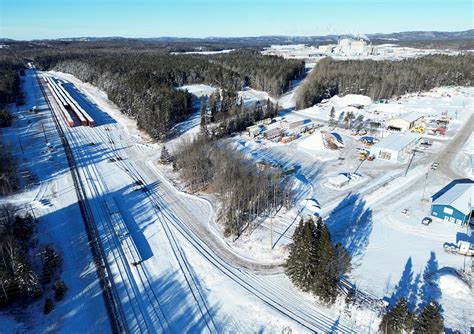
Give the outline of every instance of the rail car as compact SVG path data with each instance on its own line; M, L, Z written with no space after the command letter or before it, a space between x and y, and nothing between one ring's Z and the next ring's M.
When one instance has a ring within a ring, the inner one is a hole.
M81 123L83 123L83 125L88 125L92 127L96 126L95 125L95 121L94 120L80 105L67 91L62 84L58 84L58 86L64 94L63 95L67 97L68 103L69 101L71 107L81 120ZM79 114L81 114L81 117L79 117Z
M68 107L68 104L64 98L60 93L57 88L56 84L52 78L47 78L49 77L43 76L44 79L50 87L50 88L55 90L60 100L60 101L65 108Z
M106 205L110 216L114 231L119 238L123 250L128 262L132 265L137 266L142 262L142 258L125 222L113 198L109 196L104 196Z
M56 101L58 106L59 106L61 113L66 123L69 127L73 127L76 125L74 121L71 116L62 103L60 97L58 93L53 87L53 86L49 81L45 80L49 89L50 89L51 94Z
M87 120L83 115L79 108L76 106L75 102L68 92L60 85L56 82L52 83L58 91L59 93L65 100L68 104L68 108L77 116L81 125L88 125L88 121Z

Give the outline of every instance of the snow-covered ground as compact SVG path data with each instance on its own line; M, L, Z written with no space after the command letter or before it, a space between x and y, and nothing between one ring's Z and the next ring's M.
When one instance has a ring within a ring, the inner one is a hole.
M13 196L0 198L0 203L11 203L28 211L32 210L38 220L38 235L40 243L52 243L63 257L63 270L61 277L66 283L68 290L63 301L55 303L55 311L45 316L42 311L44 299L53 296L49 288L42 298L34 302L29 308L16 307L12 315L8 315L6 310L0 311L1 333L75 332L80 328L86 333L109 332L110 329L105 307L88 244L87 237L77 202L72 179L61 143L45 101L31 71L27 71L21 88L25 94L26 104L12 111L15 117L12 127L3 129L0 136L2 142L7 143L19 162L19 168L36 176L36 183ZM37 115L27 111L35 105L41 110ZM56 148L50 154L46 147L46 140Z
M454 167L457 172L464 177L474 179L474 132L468 140L465 145L459 153L455 162Z
M209 55L222 54L229 53L235 50L233 49L223 49L225 50L213 51L195 51L177 52L171 52L172 55L189 54Z
M97 122L94 128L83 127L65 128L66 134L77 160L79 173L84 181L92 212L97 221L117 289L130 327L135 331L153 328L155 332L167 328L172 332L280 332L285 327L290 327L295 332L321 331L328 332L365 332L377 325L377 316L371 311L353 311L362 316L350 319L336 307L328 308L320 305L311 297L296 290L283 274L273 272L270 276L234 266L232 259L246 258L229 249L227 253L215 249L215 243L227 243L216 233L209 234L209 226L213 224L214 211L208 201L178 191L158 171L153 164L159 157L159 145L151 142L138 130L133 122L120 114L117 108L107 100L104 94L95 88L61 72L53 75L67 81L65 88ZM71 302L66 302L46 318L40 318L29 327L34 331L45 331L44 323L58 332L68 332L74 325L90 332L98 328L103 332L108 332L105 312L98 308L103 305L98 288L72 272L70 277L83 283L70 291ZM144 261L140 266L131 266L122 252L114 232L117 222L108 224L109 201L114 201L130 235L127 240L132 240ZM45 203L54 201L54 194L58 193L58 201L73 201L72 186L66 187L61 183L51 185L52 178L40 181L40 186L52 191L41 193ZM82 301L89 302L100 301L99 305L79 318L75 314ZM149 191L137 191L137 176L145 182ZM293 177L300 181L305 193L312 190L298 173ZM58 243L70 246L67 252L76 252L64 236ZM68 233L76 237L82 233L71 228ZM56 208L47 206L53 220ZM7 321L17 328L21 328L21 322ZM65 168L65 159L62 155L57 161ZM34 87L35 99L40 99L38 87ZM78 262L87 256L70 256ZM34 81L29 70L26 83ZM65 217L79 215L64 211ZM58 136L51 127L51 137ZM364 316L373 321L360 321ZM102 321L102 327L96 326L97 321ZM86 318L92 315L94 320ZM57 233L64 233L60 228Z
M117 277L122 289L135 286L135 297L123 298L124 306L145 315L142 322L160 329L160 320L167 319L169 328L175 331L211 331L215 329L227 332L279 332L287 325L295 332L308 332L307 326L325 332L368 332L377 329L378 313L365 308L342 312L341 301L329 309L318 305L311 297L296 290L278 269L269 276L239 268L230 263L281 264L287 253L287 246L300 215L320 214L329 226L335 240L343 242L354 257L354 268L349 279L360 288L380 298L410 294L423 303L429 296L437 297L438 287L448 329L467 331L472 324L473 304L472 292L450 268L458 269L464 266L464 257L444 253L442 246L444 241L454 241L467 232L464 228L438 223L425 226L419 222L429 212L429 203L423 201L451 181L450 163L442 164L437 172L428 168L434 160L444 163L440 158L445 151L461 149L457 139L461 131L471 130L466 122L472 114L474 95L473 88L441 88L420 95L412 94L386 104L377 104L362 96L336 97L325 103L302 111L292 111L293 98L289 95L282 96L288 108L284 115L287 119L304 117L320 123L328 122L330 108L335 107L337 119L348 108L367 117L387 118L397 116L409 109L439 115L447 110L451 120L446 139L436 138L431 148L415 157L405 178L406 165L375 160L362 163L358 160L356 148L362 145L348 130L322 128L337 133L344 145L335 151L325 148L319 130L287 144L251 139L244 134L229 139L235 147L252 159L273 162L295 170L291 176L296 194L295 205L290 211L283 210L252 227L236 241L224 239L214 220L214 210L209 201L180 192L162 174L165 168L152 165L158 160L161 145L152 142L108 100L103 92L66 74L52 73L70 83L67 88L99 122L95 128L80 127L69 130L68 135L77 155L81 157L81 173L85 179L94 180L97 186L89 189L94 212L99 215L106 196L115 201L132 237L144 259L141 272L124 264L119 265L130 272L129 278ZM61 315L60 307L50 315L48 322L61 332L72 327L77 319L72 311L80 301L79 294L87 301L84 285L72 283L77 289L69 295L75 303L64 303L64 311L68 316ZM62 182L51 185L52 177L40 182L38 193L49 201L66 201L62 206L72 206L70 196L53 196L64 189ZM357 183L338 189L327 187L327 178L342 173L356 172L362 176ZM175 143L200 129L194 117L177 126L183 134L175 139ZM134 191L136 175L140 175L151 190L147 193ZM37 204L39 210L56 212L56 208ZM104 303L97 297L94 312L99 312ZM94 328L95 323L87 321L88 313L80 320ZM45 328L38 319L33 326L34 330ZM110 157L123 157L123 162L110 162ZM148 277L148 283L140 282L140 274ZM96 321L101 320L106 332L106 319L95 317ZM363 109L353 108L350 104L363 104ZM34 128L25 124L25 135ZM58 158L59 164L66 165L64 157ZM7 322L21 329L20 322ZM403 209L408 209L409 216L400 214ZM458 297L469 292L462 303ZM37 86L32 93L39 100ZM60 244L67 244L67 238L60 238ZM110 254L116 253L115 246L110 246ZM89 292L94 290L82 279ZM96 285L94 297L100 296ZM70 233L78 236L79 232L72 229ZM41 189L52 189L42 195ZM72 282L78 276L71 273ZM28 77L24 85L31 85Z
M270 142L263 139L255 140L244 134L230 140L238 143L237 148L256 161L265 160L288 167L297 166L299 180L305 180L308 189L312 189L312 193L305 193L306 197L315 199L320 207L319 213L330 227L335 239L344 243L354 257L354 267L350 279L363 290L382 298L392 299L393 292L398 297L411 294L421 304L431 297L439 300L443 305L447 328L464 332L473 326L474 305L473 292L456 276L445 278L443 270L430 278L423 278L423 272L429 263L429 271L438 272L436 268L451 268L452 272L470 266L464 257L445 253L442 246L444 242L453 242L470 232L464 228L442 223L434 223L429 226L422 225L421 220L430 214L430 203L421 199L428 199L454 179L467 175L470 165L466 164L471 154L474 104L474 89L463 87L442 87L420 94L408 94L385 104L376 103L361 95L336 96L322 104L300 111L287 110L283 116L290 118L296 115L308 118L320 124L329 121L329 112L334 106L336 119L341 119L346 111L384 122L408 111L417 111L429 118L438 118L445 112L450 121L446 136L422 135L433 141L433 146L416 154L406 176L407 164L386 162L378 159L361 163L358 159L356 148L365 146L348 130L324 127L320 130L337 131L344 143L344 148L332 151L324 146L319 131L302 137L288 144ZM291 239L294 228L294 210L277 215L272 222L278 241L274 248L279 255ZM266 221L238 243L241 252L244 243L253 257L268 258L267 252L257 253L255 243L268 244L270 223ZM341 173L352 173L357 170L361 177L356 182L338 189L327 187L327 179ZM441 294L424 292L426 286L439 287ZM441 163L441 168L435 172L430 169L431 162ZM387 136L390 132L384 130L372 134L380 138ZM458 288L450 291L448 280L456 280ZM405 267L413 279L400 278ZM451 163L449 154L456 156L457 150L461 150L456 162ZM459 302L459 291L466 293L466 302ZM297 202L296 211L302 210L307 201ZM350 106L355 104L364 105L362 109ZM400 213L408 208L408 216Z
M346 55L342 53L328 52L324 52L313 46L309 46L302 44L297 45L273 45L263 50L261 54L283 56L281 57L292 59L302 59L308 61L314 62L329 56L338 60L345 60L352 59L363 60L367 59L376 60L400 60L408 58L414 58L434 54L441 54L454 55L459 54L459 51L453 50L421 49L409 47L401 47L395 44L390 44L374 45L375 51L373 55L363 54Z
M182 90L186 90L191 94L195 95L196 97L200 98L203 96L208 96L215 92L217 88L209 86L210 85L200 84L192 84L190 85L184 85L179 87L178 89Z

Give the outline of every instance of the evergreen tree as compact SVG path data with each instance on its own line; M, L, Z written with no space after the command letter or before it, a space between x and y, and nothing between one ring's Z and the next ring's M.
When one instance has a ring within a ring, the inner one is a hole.
M329 120L329 125L331 126L335 126L335 109L333 105L330 111Z
M43 309L44 314L49 314L54 308L54 304L51 298L46 298Z
M320 217L316 222L311 219L307 221L301 221L295 231L293 238L293 242L290 246L290 253L286 263L286 272L294 284L302 290L306 292L312 292L321 299L324 303L334 303L338 293L337 285L342 275L350 270L350 256L341 244L333 245L331 239L327 226L323 223Z
M167 146L163 146L160 157L160 162L163 164L167 164L171 162L172 160L172 159L171 155L166 147Z
M385 314L379 327L380 332L385 333L383 334L398 333L411 332L413 327L414 314L409 311L408 306L406 301L402 296L397 302L395 306Z
M317 232L316 229L317 227L313 220L305 221L301 220L293 235L293 242L289 247L289 255L286 264L286 273L295 285L305 292L313 291L314 282L316 273L316 267L318 263L317 253L316 236Z
M416 319L414 327L414 333L444 333L444 322L443 318L441 314L441 309L440 305L436 302L432 301L422 309L419 315Z

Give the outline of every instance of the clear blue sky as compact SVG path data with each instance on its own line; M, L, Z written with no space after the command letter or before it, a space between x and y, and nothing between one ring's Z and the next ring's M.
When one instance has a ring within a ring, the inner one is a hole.
M155 37L164 36L191 37L224 36L297 35L324 35L329 34L391 32L414 30L454 31L472 29L474 13L473 0L288 0L118 0L0 0L0 38L33 39L90 36Z

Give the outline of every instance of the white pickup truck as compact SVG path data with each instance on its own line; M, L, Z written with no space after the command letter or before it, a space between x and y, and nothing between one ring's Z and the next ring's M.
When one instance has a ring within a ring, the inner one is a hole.
M446 252L451 253L469 256L474 256L474 244L472 244L466 241L458 241L457 244L446 243L442 246Z

